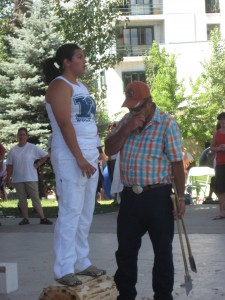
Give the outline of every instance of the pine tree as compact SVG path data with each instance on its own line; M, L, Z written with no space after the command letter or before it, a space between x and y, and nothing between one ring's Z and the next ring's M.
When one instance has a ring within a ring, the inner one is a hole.
M12 16L15 22L13 26L13 34L8 35L7 42L9 45L8 58L4 58L5 62L0 63L0 123L1 137L2 141L8 144L15 139L15 132L19 126L25 126L43 142L44 134L49 132L49 124L43 104L43 98L46 87L43 80L41 69L41 62L46 58L55 54L55 50L64 42L75 42L83 48L89 60L89 73L85 80L91 93L97 101L98 112L99 111L97 118L103 132L108 122L108 117L102 95L104 91L98 90L96 86L98 70L103 70L113 66L117 62L121 60L115 52L109 51L114 43L119 32L118 22L116 21L118 14L116 7L116 1L106 0L103 5L101 0L89 1L76 1L72 7L59 6L64 2L69 1L45 0L25 0L15 1L15 5ZM0 0L0 3L4 2L7 0Z
M25 16L21 19L22 24L21 28L15 28L15 36L9 36L7 39L9 43L11 54L7 61L0 63L0 117L1 141L6 144L10 144L14 140L17 129L21 126L27 127L31 134L38 136L41 142L46 144L46 134L49 133L50 129L44 105L44 96L46 87L43 78L41 67L41 62L46 58L54 55L56 50L62 43L62 39L57 30L57 26L59 22L59 18L54 16L52 8L48 1L44 2L35 1L29 17Z

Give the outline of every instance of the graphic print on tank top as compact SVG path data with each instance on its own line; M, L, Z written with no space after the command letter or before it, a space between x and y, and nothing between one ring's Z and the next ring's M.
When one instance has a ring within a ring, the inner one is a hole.
M79 94L81 95L76 95L73 97L74 109L75 107L76 120L77 122L81 121L82 122L89 122L95 118L96 110L96 105L94 99L89 95L83 95Z

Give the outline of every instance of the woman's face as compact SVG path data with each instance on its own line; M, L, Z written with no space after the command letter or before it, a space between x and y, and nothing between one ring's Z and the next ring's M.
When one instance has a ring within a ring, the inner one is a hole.
M219 121L221 127L224 128L225 128L225 119L223 118L222 117Z
M27 142L28 136L26 132L27 131L21 130L20 130L17 135L18 140L19 144L25 144Z
M85 73L86 61L84 53L82 49L79 49L75 50L71 60L70 60L65 59L64 63L67 70L68 67L76 76L80 76L84 74Z

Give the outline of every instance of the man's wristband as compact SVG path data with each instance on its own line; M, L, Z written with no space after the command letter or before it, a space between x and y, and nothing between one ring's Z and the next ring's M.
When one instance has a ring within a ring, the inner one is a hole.
M178 201L185 201L185 197L178 197Z

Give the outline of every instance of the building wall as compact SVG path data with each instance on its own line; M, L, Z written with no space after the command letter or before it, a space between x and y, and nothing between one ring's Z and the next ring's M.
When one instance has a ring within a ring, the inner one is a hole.
M170 54L174 53L177 57L176 61L177 65L178 80L184 80L187 93L190 93L190 79L195 81L202 71L202 62L207 61L210 57L210 46L207 40L207 24L220 24L222 38L225 38L225 0L220 1L220 13L210 14L205 14L205 0L163 0L163 15L159 16L155 15L149 16L131 16L129 26L154 24L155 40L160 43L160 48L164 47ZM125 57L123 62L106 72L107 96L108 107L111 115L121 111L121 104L124 99L124 95L122 77L122 72L135 71L144 71L143 57Z

